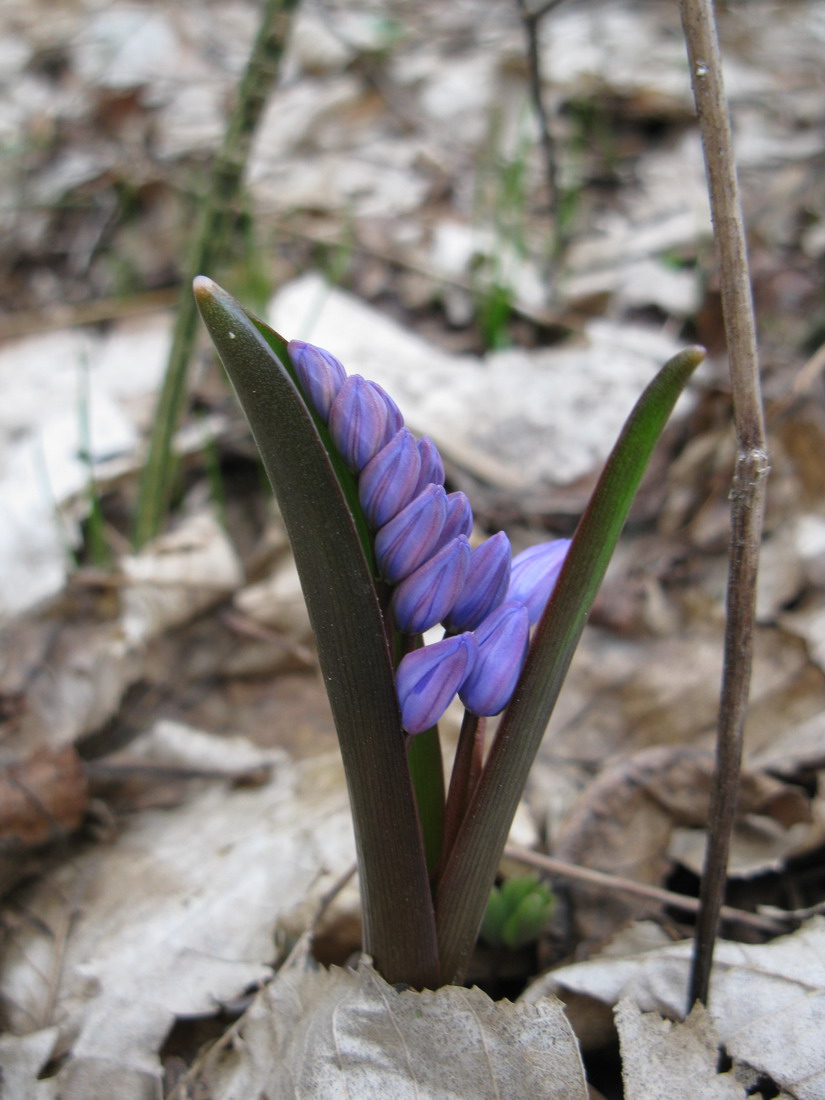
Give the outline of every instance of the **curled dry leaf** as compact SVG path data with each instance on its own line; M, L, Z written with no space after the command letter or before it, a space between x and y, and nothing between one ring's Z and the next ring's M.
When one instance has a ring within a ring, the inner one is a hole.
M814 917L794 933L760 945L720 941L716 946L708 1007L722 1045L731 1056L756 1073L767 1075L795 1100L822 1100L825 1092L825 954L825 917ZM692 946L689 940L639 954L616 957L602 957L556 970L534 986L534 996L569 990L613 1006L623 998L631 998L640 1009L679 1019L684 1011Z
M60 604L46 606L38 613L11 624L0 633L0 730L5 758L22 760L39 747L62 747L99 728L116 713L124 693L145 672L148 644L227 597L242 581L241 565L225 532L213 515L202 512L183 521L175 531L146 546L140 554L123 559L123 576L103 574L87 590L79 581Z
M300 1100L343 1100L351 1097L402 1100L452 1100L456 1097L490 1098L529 1097L533 1100L586 1100L588 1094L578 1047L560 1001L550 997L530 1006L490 1000L481 990L446 986L435 992L396 991L366 962L356 970L319 969L309 964L307 944L302 943L271 985L261 992L243 1018L208 1056L195 1075L200 1086L215 1100L262 1100L266 1097L288 1097Z
M617 874L643 883L659 885L672 866L676 854L684 849L687 830L702 843L698 828L706 823L714 763L712 753L697 750L657 747L615 760L579 796L561 824L552 854L573 863ZM798 843L811 818L809 799L799 790L764 774L750 770L742 774L734 849L748 855L748 867L774 865L777 859L777 834L787 847ZM591 943L608 941L623 922L651 913L651 902L619 893L606 897L604 890L572 883L577 926L582 939ZM764 824L762 849L754 839L755 822ZM670 840L679 827L681 847L673 851Z

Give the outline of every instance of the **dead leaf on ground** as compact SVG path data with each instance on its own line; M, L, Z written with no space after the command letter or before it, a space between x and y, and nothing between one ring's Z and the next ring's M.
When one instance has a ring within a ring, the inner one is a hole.
M616 1006L616 1024L620 1038L625 1095L635 1100L694 1100L697 1096L705 1100L746 1100L746 1092L731 1072L721 1074L717 1072L719 1057L718 1042L712 1022L703 1008L697 1005L684 1023L675 1023L652 1013L643 1014L631 999L624 999Z
M262 1100L266 1097L300 1097L304 1100L328 1100L391 1096L395 1100L451 1100L457 1096L493 1100L505 1095L543 1100L586 1100L588 1093L578 1047L560 1002L551 997L531 1006L491 1001L481 990L447 986L435 992L395 991L365 962L357 970L319 969L309 964L304 943L270 985L259 994L243 1018L205 1058L192 1076L216 1100Z
M719 940L716 947L708 1008L723 1047L731 1056L758 1073L771 1077L793 1100L821 1100L825 1093L825 956L825 917L814 917L795 932L765 944L745 944ZM601 958L560 968L535 982L530 997L569 990L611 1006L628 997L644 1012L655 1012L671 1019L680 1019L685 1011L692 943L686 941L638 954Z
M11 1031L21 1038L56 1024L60 1031L59 1051L68 1056L57 1076L63 1100L87 1100L118 1074L134 1074L132 1097L157 1086L160 1076L159 1049L176 1016L212 1015L222 1002L234 1000L269 976L277 954L275 932L296 936L306 928L322 895L355 859L350 816L338 757L327 757L294 767L282 753L247 747L241 755L267 756L275 770L270 783L254 788L233 788L213 780L173 810L146 810L127 821L109 846L93 845L15 897L0 972L4 1016Z
M612 873L644 883L660 885L673 864L672 836L678 827L695 829L706 824L715 759L710 752L662 747L614 759L578 797L561 823L553 843L553 855L572 863ZM759 850L753 851L753 820L766 820L784 839L783 855L797 847L811 820L810 802L803 792L766 775L746 770L742 776L733 844L734 860L746 843L751 865L758 864ZM643 917L660 908L659 903L577 883L570 883L579 950L614 937L617 928L630 919ZM777 858L776 842L769 843L765 839L761 869L774 865Z

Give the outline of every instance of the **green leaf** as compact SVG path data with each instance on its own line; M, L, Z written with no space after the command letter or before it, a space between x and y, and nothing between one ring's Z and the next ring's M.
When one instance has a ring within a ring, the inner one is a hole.
M444 982L459 980L473 946L510 826L580 636L650 456L677 399L704 355L703 348L687 348L666 364L642 394L623 429L577 529L563 569L530 648L527 661L513 697L503 717L478 786L443 870L436 899L436 918Z
M300 393L282 338L258 320L251 318L233 298L207 278L194 280L199 309L242 405L278 501L291 543L316 639L320 663L341 747L355 828L364 919L364 946L386 979L419 987L438 985L438 968L432 904L422 841L407 762L395 688L389 638L368 558L328 446Z

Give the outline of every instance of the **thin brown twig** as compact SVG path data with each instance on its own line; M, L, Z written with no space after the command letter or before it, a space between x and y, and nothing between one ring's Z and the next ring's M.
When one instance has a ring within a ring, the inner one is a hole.
M565 244L559 216L560 208L556 144L552 132L542 93L542 78L539 37L541 19L560 4L563 0L548 0L536 9L531 8L527 0L516 0L526 39L529 90L539 129L539 139L542 152L549 213L555 219L552 258L557 259Z
M649 899L688 913L698 913L700 906L699 899L589 868L584 867L515 846L508 846L504 852L504 857L524 864L546 873L583 882L609 890ZM736 921L768 934L773 935L787 931L788 921L778 915L777 919L723 905L720 912L724 921Z
M544 163L545 182L548 194L548 209L552 215L558 208L558 193L555 145L543 99L541 69L539 46L539 25L541 18L555 3L546 6L539 12L532 12L526 0L516 0L526 39L529 86L530 95L538 124L540 144Z
M767 476L769 466L759 376L754 315L746 251L745 234L738 192L730 124L723 84L718 37L711 0L680 0L681 15L704 151L714 235L718 251L722 307L730 365L737 454L731 494L732 526L726 614L723 675L717 733L716 772L709 814L709 836L702 879L687 1010L698 1000L707 1004L714 947L727 874L728 855L734 816L751 671L756 582Z

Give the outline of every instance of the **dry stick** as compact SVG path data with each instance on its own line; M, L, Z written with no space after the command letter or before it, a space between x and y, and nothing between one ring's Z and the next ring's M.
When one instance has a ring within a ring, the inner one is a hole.
M544 164L545 178L548 195L548 207L551 214L558 216L558 187L555 145L544 104L542 94L542 83L539 50L539 24L542 17L559 4L562 0L549 0L538 11L531 10L527 0L516 0L522 21L527 43L527 57L530 95L537 118ZM558 223L556 227L555 243L556 251L560 249L560 236Z
M532 867L547 874L575 880L616 892L623 893L652 900L685 912L696 913L701 905L698 899L651 885L574 864L512 845L504 849L504 858ZM727 906L721 906L721 916L727 921L736 921L749 926L761 932L773 935L787 931L790 915L777 910L775 918Z
M723 86L719 45L711 0L679 0L704 151L711 210L719 259L722 307L730 365L737 454L732 487L732 529L727 597L723 676L717 734L716 773L709 814L709 836L702 879L689 992L688 1011L696 1000L707 1003L714 947L727 874L728 855L734 816L751 670L756 581L767 475L769 466L761 398L753 308L730 127Z
M279 72L290 11L297 6L298 0L266 0L257 34L209 183L182 276L181 295L163 384L156 409L149 450L142 478L134 540L139 547L162 529L169 503L172 477L171 462L173 437L181 416L186 395L186 381L198 320L197 310L191 288L193 278L209 269L213 258L219 254L226 235L229 211L239 192L253 137L269 93Z

